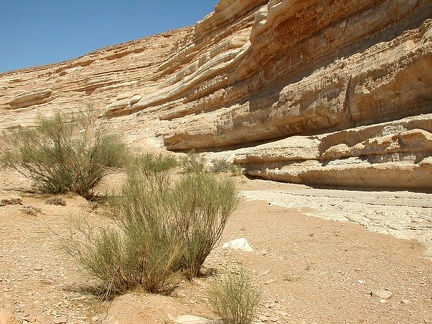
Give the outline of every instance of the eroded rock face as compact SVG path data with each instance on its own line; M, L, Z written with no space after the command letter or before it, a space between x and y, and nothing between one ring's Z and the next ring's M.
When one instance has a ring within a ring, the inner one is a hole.
M114 131L123 132L129 144L141 147L184 151L192 149L206 150L242 148L234 152L237 162L251 175L282 181L317 184L431 189L432 86L432 2L428 0L270 0L221 0L212 13L192 27L99 50L74 60L49 66L0 74L0 107L4 127L31 125L37 114L48 114L55 109L72 110L86 102L98 104Z
M88 103L103 111L110 108L114 113L116 109L124 109L139 101L140 97L135 92L143 88L150 89L154 83L151 79L156 68L166 57L177 41L189 33L190 29L186 28L101 49L72 60L55 64L8 72L0 74L0 100L1 128L33 125L38 115L46 116L52 114L55 110L72 111L85 108Z
M373 187L423 189L427 190L431 188L432 174L431 170L432 162L432 114L407 118L396 121L354 128L336 132L311 136L295 136L282 140L260 145L250 149L240 149L235 151L235 162L246 167L249 174L255 176L273 180L316 185L360 186Z

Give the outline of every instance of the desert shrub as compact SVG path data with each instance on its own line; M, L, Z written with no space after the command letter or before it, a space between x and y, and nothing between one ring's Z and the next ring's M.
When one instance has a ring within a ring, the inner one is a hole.
M231 163L221 159L214 159L211 161L212 165L211 171L214 173L220 173L229 172L233 175L240 175L241 173L241 167L240 167L236 164Z
M203 158L193 150L189 151L186 156L182 158L180 162L182 167L185 172L195 172L193 173L203 172L205 169L205 162Z
M76 218L71 230L72 236L64 240L64 246L69 254L73 256L83 270L92 278L96 280L98 289L97 293L105 299L141 287L148 292L161 292L169 288L169 281L173 272L175 262L179 253L179 249L174 240L167 236L160 236L160 229L141 226L136 226L137 220L129 224L124 220L120 222L110 222L104 225L90 225L82 215Z
M213 175L202 172L186 174L176 185L172 191L170 208L174 216L175 226L177 233L183 245L183 252L180 262L180 266L185 272L190 279L197 276L202 265L211 251L219 242L221 236L229 217L236 206L238 201L236 189L234 183L228 179L218 181Z
M63 114L57 113L51 118L40 118L36 127L30 128L11 129L4 134L6 147L0 161L7 167L12 168L25 175L30 176L37 188L41 191L56 194L70 192L74 192L89 199L92 195L90 190L101 180L107 167L117 167L122 165L127 154L127 148L118 136L107 134L103 128L96 126L96 116L91 111L79 113L73 116L67 117Z
M83 269L91 273L93 278L97 280L100 289L99 293L103 294L107 298L115 294L124 292L131 288L129 283L125 278L124 274L126 271L121 267L124 263L120 264L118 260L122 260L122 246L121 237L115 228L107 225L101 226L97 226L92 224L81 215L72 219L71 224L73 224L70 229L71 236L63 239L64 247L69 254L73 256Z
M213 308L215 313L222 318L223 322L227 324L250 324L255 316L261 297L261 293L259 289L253 286L251 278L243 268L237 273L225 274L219 281L214 281L210 287L208 294L209 301Z
M156 185L160 191L161 190L168 185L168 181L170 180L170 170L177 166L177 161L174 157L160 154L156 156L150 153L146 153L133 159L132 163L132 169L129 171L133 173L138 173L142 175L145 181L150 185Z
M176 272L185 272L190 279L197 275L201 266L213 247L217 244L227 220L237 203L237 193L232 182L223 180L218 181L212 176L202 172L186 174L174 184L169 174L158 179L159 173L165 173L171 164L167 161L161 162L163 157L144 156L132 163L127 170L127 177L119 195L108 198L107 216L110 220L109 225L96 230L90 230L88 227L78 231L84 239L78 237L68 240L68 252L76 257L80 265L99 281L106 296L140 287L150 292L160 292L170 287L172 275Z

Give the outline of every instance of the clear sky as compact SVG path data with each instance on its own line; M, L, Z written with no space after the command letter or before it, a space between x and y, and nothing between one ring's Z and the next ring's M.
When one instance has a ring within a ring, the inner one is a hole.
M193 25L214 10L218 0L0 0L0 73L16 69L59 62L75 58L100 48L156 34L178 28Z

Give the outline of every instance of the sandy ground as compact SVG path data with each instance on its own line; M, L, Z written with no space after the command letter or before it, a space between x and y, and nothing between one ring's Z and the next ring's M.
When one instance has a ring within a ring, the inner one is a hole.
M225 250L220 246L213 251L204 266L219 273L245 267L262 290L263 296L255 323L432 323L432 264L425 246L430 246L432 227L431 194L406 192L374 192L320 189L236 177L242 197L241 202L228 223L221 243L238 238L246 238L253 248L252 252ZM46 205L45 200L51 197L26 192L29 187L28 181L16 175L3 172L0 176L0 199L18 195L22 198L22 205L0 206L0 307L12 311L20 323L173 323L173 319L183 313L215 319L205 295L213 276L197 279L192 282L182 281L170 296L152 295L139 291L135 291L108 302L102 302L88 292L89 281L76 267L73 262L60 248L60 238L68 229L67 216L82 213L98 216L85 200L73 195L62 196L67 206Z

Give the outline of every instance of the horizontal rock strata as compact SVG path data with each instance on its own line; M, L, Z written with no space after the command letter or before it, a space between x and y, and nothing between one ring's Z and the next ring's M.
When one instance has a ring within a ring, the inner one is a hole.
M242 149L235 151L235 162L246 167L248 174L255 176L273 180L314 185L364 186L371 187L422 189L426 190L431 189L432 177L432 131L431 114L369 126L365 126L327 134L310 136L295 136L268 144L259 145L250 149Z
M38 115L50 115L55 108L70 112L86 104L96 105L112 130L123 134L128 143L142 149L225 151L235 149L236 162L243 166L248 175L281 181L316 184L431 189L432 57L432 1L425 0L220 0L214 11L194 26L102 49L67 62L0 74L0 109L3 127L30 126Z

